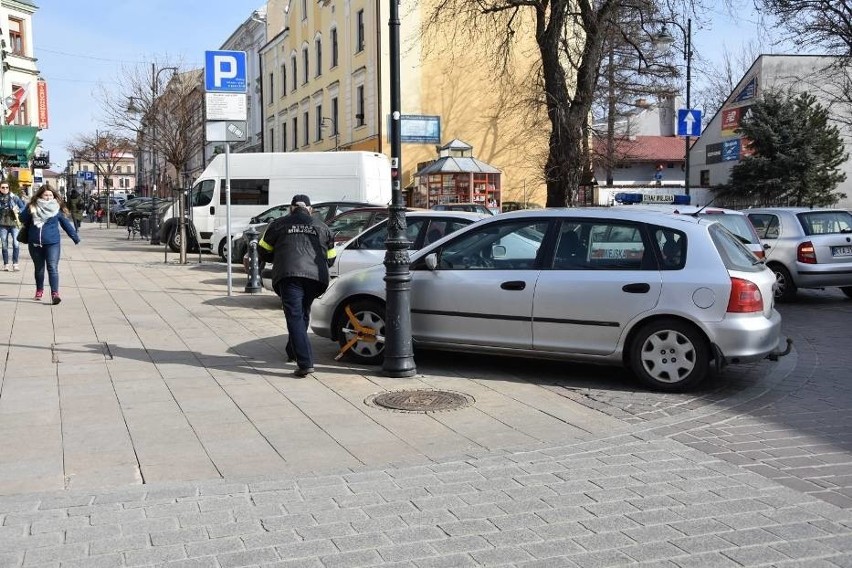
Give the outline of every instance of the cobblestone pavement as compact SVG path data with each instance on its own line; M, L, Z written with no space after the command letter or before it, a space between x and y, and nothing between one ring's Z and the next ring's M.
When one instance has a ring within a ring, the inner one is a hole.
M55 327L43 368L58 373L59 396L51 384L38 385L53 398L46 404L34 391L36 379L17 370L0 395L0 446L36 458L58 448L63 472L111 457L134 455L147 471L173 476L176 482L126 479L124 461L116 462L122 475L100 485L73 485L66 491L26 492L0 497L0 568L7 566L411 566L664 566L670 568L748 566L852 567L852 353L851 302L835 291L803 292L798 302L781 306L785 332L795 340L795 353L778 361L730 367L692 394L662 394L645 391L622 369L561 363L417 352L418 386L453 389L476 395L475 413L445 413L432 419L362 409L364 396L399 384L353 365L320 372L313 381L292 382L269 350L281 350L268 326L280 325L280 315L261 312L247 320L242 301L224 301L209 290L222 284L221 265L199 265L192 271L150 263L151 271L134 270L118 290L104 291L112 267L95 256L82 260L77 252L72 271L80 296L69 295L59 309L34 310L11 298L16 320ZM257 474L259 446L243 446L233 430L261 409L268 446L285 449L288 465L310 460L324 465L310 474L295 467ZM6 367L46 353L41 343L17 337L11 327ZM174 446L173 428L157 434L165 416L188 420L204 440ZM104 385L81 377L104 371L100 350L59 350L55 346L94 342L111 352ZM288 395L288 414L270 403L274 390L241 390L265 381ZM43 435L44 447L35 447L24 435L58 426L59 439ZM181 314L171 333L165 335L156 314ZM113 305L122 297L118 312L84 312L83 305ZM362 459L340 461L347 440ZM320 357L330 361L334 346L319 343ZM233 345L251 365L234 366ZM21 462L1 471L22 471L36 462ZM144 461L154 447L165 461ZM312 425L308 439L292 424ZM176 411L166 388L179 390ZM201 371L212 373L220 387L203 379ZM204 469L188 469L188 453ZM158 410L139 423L142 408ZM44 408L43 424L28 421ZM202 291L186 292L201 276ZM186 342L187 354L173 345L178 338ZM246 344L247 333L263 338ZM311 443L288 447L297 438ZM219 392L235 393L230 403Z

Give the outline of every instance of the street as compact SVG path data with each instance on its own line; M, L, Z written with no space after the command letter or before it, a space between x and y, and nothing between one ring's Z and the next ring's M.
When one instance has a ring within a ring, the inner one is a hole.
M333 361L337 345L314 337L318 372L299 380L286 363L283 315L273 294L243 295L244 275L234 273L234 297L225 296L226 269L209 255L184 267L144 241L126 239L126 231L83 224L80 247L63 241L61 306L33 302L32 265L22 254L22 271L0 277L0 324L7 340L0 395L0 566L617 566L852 566L852 302L836 290L801 292L798 302L780 305L784 332L794 340L794 352L783 359L729 367L689 394L648 392L622 368L417 351L417 377L390 380L377 369ZM439 389L463 394L474 401L466 408L426 414L395 412L364 403L374 394L401 389Z

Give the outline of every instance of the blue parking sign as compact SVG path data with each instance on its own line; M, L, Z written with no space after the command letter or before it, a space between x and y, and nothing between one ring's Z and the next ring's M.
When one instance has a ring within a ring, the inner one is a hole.
M205 91L210 92L241 93L247 93L246 64L246 51L229 51L219 50L217 51L205 51Z

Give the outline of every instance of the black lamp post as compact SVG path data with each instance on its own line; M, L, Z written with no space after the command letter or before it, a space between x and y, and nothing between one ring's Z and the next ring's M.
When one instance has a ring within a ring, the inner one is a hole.
M152 177L153 181L152 192L152 210L150 224L151 237L150 244L155 245L160 245L159 225L158 197L157 170L157 157L156 128L157 120L155 115L151 123L152 133L152 142L151 146L152 160ZM152 75L152 90L151 111L153 111L155 106L158 95L159 74L167 70L171 70L176 73L178 71L177 67L164 67L158 70L156 68L156 63L151 63Z
M389 0L390 96L391 123L390 128L392 198L389 208L388 231L384 264L386 268L386 294L385 343L383 372L390 377L410 377L416 374L416 367L414 362L411 332L410 303L411 279L408 251L410 244L406 237L406 221L401 186L401 144L400 121L401 108L400 47L400 25L398 0Z
M691 62L692 56L691 33L691 18L688 19L686 28L676 21L669 22L679 28L683 34L684 40L683 56L686 63L686 93L685 104L688 111L691 111ZM686 195L690 195L690 145L691 139L688 134L685 138L685 191ZM654 44L664 49L668 49L675 41L664 24L659 33L654 40Z

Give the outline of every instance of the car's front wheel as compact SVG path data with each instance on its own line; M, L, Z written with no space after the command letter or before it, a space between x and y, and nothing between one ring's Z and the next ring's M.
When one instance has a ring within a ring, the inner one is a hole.
M843 293L849 298L852 298L852 286L845 286L847 287L842 287L840 288Z
M351 303L348 307L353 316L351 320L345 309L341 311L335 324L338 334L339 345L343 348L354 339L354 343L344 353L353 361L365 364L378 364L383 360L385 344L385 306L377 301L369 300L362 300Z
M701 332L688 323L672 319L650 322L639 330L633 340L630 351L630 365L633 372L646 384L656 389L673 392L681 391L696 385L704 379L709 369L710 358L710 348L708 342Z
M228 261L227 253L228 255L227 237L221 240L218 246L218 254L220 258L224 263Z

